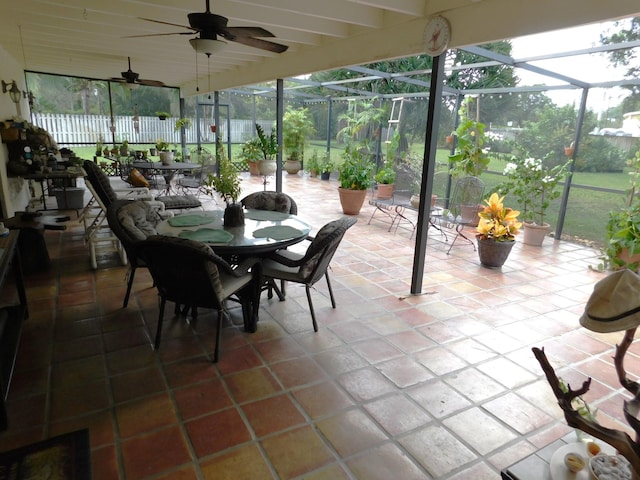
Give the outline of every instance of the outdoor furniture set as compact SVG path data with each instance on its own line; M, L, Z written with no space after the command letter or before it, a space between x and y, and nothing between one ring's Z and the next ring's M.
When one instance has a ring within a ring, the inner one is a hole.
M289 211L298 211L292 198L279 192L258 192L242 199L244 204L255 203L268 209L245 209L245 225L233 227L223 225L223 210L190 212L163 219L142 201L116 200L109 205L107 215L109 224L127 252L131 268L123 307L127 305L136 267L148 267L160 298L160 316L153 346L159 348L162 332L166 301L175 302L175 316L184 317L190 312L193 317L197 316L198 307L215 309L219 311L214 362L218 359L222 316L226 311L226 300L235 300L241 304L245 331L256 332L261 290L275 287L275 279L283 282L277 291L281 301L285 299L284 280L305 285L314 331L318 328L309 288L324 276L326 279L333 309L336 305L327 270L330 262L346 231L357 220L346 216L322 227L314 237L309 236L312 227ZM311 242L304 253L293 253L287 247L306 240Z

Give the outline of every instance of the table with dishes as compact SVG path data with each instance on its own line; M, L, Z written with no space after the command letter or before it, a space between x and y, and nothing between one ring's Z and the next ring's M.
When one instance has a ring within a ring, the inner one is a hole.
M311 231L311 226L294 215L275 211L249 209L244 211L245 217L244 225L236 227L224 226L223 221L224 210L216 210L186 213L169 218L160 223L157 228L158 234L186 238L204 242L210 245L217 254L226 258L231 257L243 257L264 255L269 253L303 241Z
M591 472L592 467L595 471L610 470L616 468L630 473L627 460L616 454L615 449L609 445L597 439L586 438L578 442L576 433L571 433L553 442L505 469L501 473L502 480L592 480L598 477ZM606 478L627 479L623 472L622 476Z

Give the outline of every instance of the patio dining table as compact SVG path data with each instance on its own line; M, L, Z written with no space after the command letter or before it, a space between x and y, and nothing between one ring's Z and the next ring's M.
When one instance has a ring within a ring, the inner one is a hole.
M187 173L201 167L200 163L173 162L169 164L164 164L160 162L142 161L133 161L132 166L141 171L146 178L152 175L157 174L162 175L165 180L165 194L169 194L171 190L171 182L179 173Z
M158 234L188 238L205 242L211 246L215 253L225 258L245 258L251 256L261 256L303 241L311 231L311 226L296 216L291 214L272 211L248 209L244 211L245 215L245 224L237 227L224 226L223 221L224 210L219 210L185 213L162 221L157 227Z

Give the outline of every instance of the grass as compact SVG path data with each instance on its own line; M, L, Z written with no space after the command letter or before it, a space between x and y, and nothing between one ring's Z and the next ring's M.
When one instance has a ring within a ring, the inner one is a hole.
M629 173L600 173L578 172L573 175L572 186L567 206L563 228L563 238L584 242L596 246L603 245L608 214L622 205L624 198L624 192L629 186ZM492 158L488 171L481 176L486 186L485 192L487 197L503 180L502 174L505 164L504 160ZM552 225L553 232L558 222L561 199L556 199L549 208L545 220ZM309 144L304 157L309 158L315 150L321 157L326 151L326 144L318 142ZM74 152L81 158L92 159L95 152L94 145L85 147L73 147ZM436 160L439 170L445 172L449 150L439 149L436 155ZM342 163L343 145L332 144L331 159L337 166ZM434 183L433 191L441 197L445 194L445 175L438 175ZM233 144L231 148L231 159L239 158L241 144ZM412 154L422 156L423 145L413 145ZM510 202L507 197L506 204L516 209L521 208L514 202ZM150 148L154 145L136 145L135 148L142 150ZM214 145L208 144L203 146L214 152ZM606 189L615 190L619 193L597 190Z

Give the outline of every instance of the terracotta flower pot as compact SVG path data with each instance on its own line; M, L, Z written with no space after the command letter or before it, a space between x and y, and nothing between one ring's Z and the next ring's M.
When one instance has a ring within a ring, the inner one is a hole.
M260 171L259 166L257 161L249 161L248 163L250 176L251 175L256 176L260 176Z
M358 215L361 209L367 194L367 190L355 190L338 187L340 201L343 209L343 213L347 215Z
M542 225L538 225L533 223L528 223L524 222L523 225L523 243L533 246L541 246L544 240L550 229L550 226L547 222Z
M394 189L394 184L379 184L378 183L377 188L376 198L381 199L388 199L392 198Z

